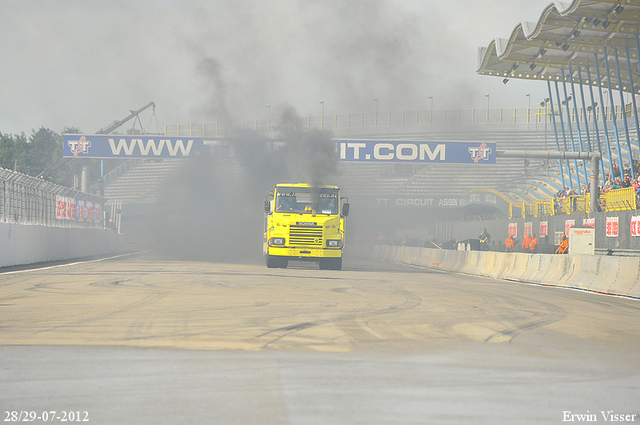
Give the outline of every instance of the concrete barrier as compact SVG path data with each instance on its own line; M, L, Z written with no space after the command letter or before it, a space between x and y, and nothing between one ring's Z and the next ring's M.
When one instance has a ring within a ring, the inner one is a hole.
M5 223L0 223L0 267L30 264L42 262L67 260L77 258L115 253L124 250L124 241L110 229L70 228L22 225Z
M591 255L568 255L512 253L442 250L426 248L399 247L386 245L378 245L371 251L374 258L385 261L390 261L455 272L523 282L580 289L594 292L640 298L640 258Z

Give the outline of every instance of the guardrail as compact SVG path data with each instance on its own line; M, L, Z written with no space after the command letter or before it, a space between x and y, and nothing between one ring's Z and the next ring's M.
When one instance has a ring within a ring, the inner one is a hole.
M614 295L640 298L640 258L602 255L570 255L508 253L473 251L438 250L426 248L380 245L373 246L372 257L377 260L409 264L429 268L521 282L556 286Z

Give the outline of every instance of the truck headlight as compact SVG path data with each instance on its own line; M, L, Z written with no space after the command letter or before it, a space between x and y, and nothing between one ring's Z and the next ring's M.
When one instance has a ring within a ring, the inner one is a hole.
M327 247L335 248L339 248L342 247L342 240L327 240L326 243Z
M270 246L277 245L285 245L285 238L273 237L269 239L269 244Z

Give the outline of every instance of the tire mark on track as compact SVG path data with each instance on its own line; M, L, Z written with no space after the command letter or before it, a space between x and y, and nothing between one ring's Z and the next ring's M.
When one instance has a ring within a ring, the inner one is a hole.
M534 320L527 318L515 318L512 316L502 315L502 319L507 322L506 329L495 333L486 338L484 342L487 343L496 338L503 337L509 337L508 343L511 344L516 337L525 332L549 325L566 317L566 313L564 309L552 303L537 300L536 302L540 308L544 308L544 311L528 311ZM507 303L514 305L518 304L513 297L498 295L497 297L501 298ZM525 319L524 323L514 325L513 322Z
M376 335L376 327L370 328L372 331L365 329L370 326L370 319L361 324L359 322L365 319L377 318L383 315L399 313L416 307L422 303L422 299L414 294L400 287L392 286L391 289L404 298L404 302L399 305L388 306L380 309L368 310L361 309L354 312L339 315L335 318L316 321L307 321L271 330L263 333L253 338L255 340L268 336L276 336L263 344L263 349L286 337L309 328L330 324L335 325L348 335L355 342L362 342L371 343L385 341ZM391 331L387 330L382 332L387 334Z
M32 334L35 335L41 333L61 330L67 328L74 328L78 327L81 328L88 323L106 319L110 317L156 303L165 297L168 294L162 293L154 293L138 301L121 308L103 313L90 317L81 319L73 320L67 323L35 330Z

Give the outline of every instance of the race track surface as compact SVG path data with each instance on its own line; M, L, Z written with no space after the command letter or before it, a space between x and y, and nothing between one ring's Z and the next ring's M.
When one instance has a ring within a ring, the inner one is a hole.
M86 411L91 423L347 424L456 423L560 423L577 415L595 415L600 423L609 411L640 421L640 300L629 299L445 273L407 266L347 258L344 271L325 271L310 263L292 263L289 269L268 269L264 266L171 261L146 255L130 255L109 259L0 273L0 410L10 422L12 411Z

